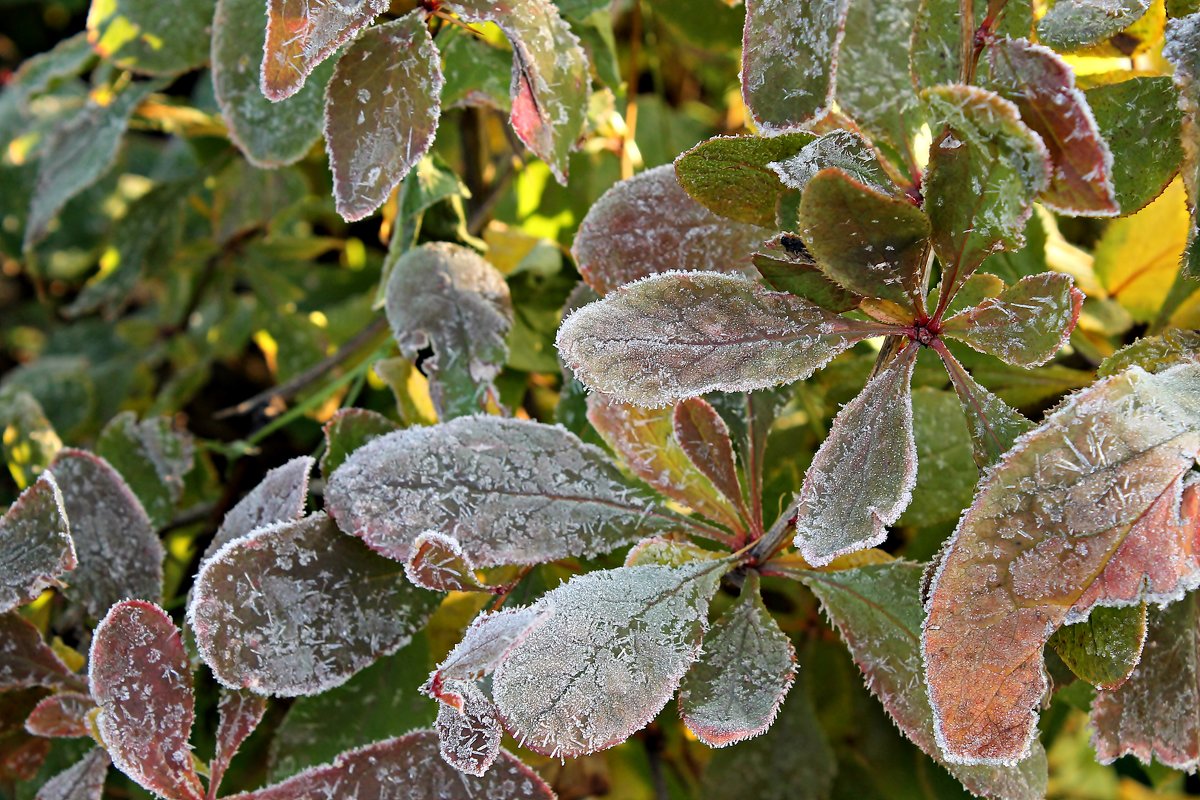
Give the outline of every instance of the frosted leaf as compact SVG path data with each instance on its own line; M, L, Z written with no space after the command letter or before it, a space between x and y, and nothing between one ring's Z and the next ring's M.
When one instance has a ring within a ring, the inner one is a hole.
M839 317L791 294L772 292L744 278L714 273L670 273L650 277L618 288L603 299L579 309L564 320L557 337L559 353L581 382L594 390L637 405L661 407L685 398L717 391L746 391L765 388L806 378L856 342L878 333L875 327Z
M907 738L955 777L973 794L1015 800L1038 800L1046 796L1047 770L1046 754L1035 740L1031 754L1014 767L988 766L966 766L949 761L940 750L934 734L934 715L926 692L919 638L923 615L919 594L923 568L920 564L898 560L846 570L806 573L802 580L816 594L824 610L845 641L870 690ZM982 682L977 674L976 681L982 691L992 685L991 679Z
M1149 617L1147 638L1138 663L1125 683L1114 691L1099 691L1093 701L1091 719L1092 734L1091 742L1101 763L1108 764L1125 755L1132 755L1147 765L1153 759L1172 768L1194 772L1200 764L1200 668L1200 644L1197 596L1193 594L1168 607L1152 610Z
M953 356L946 350L939 350L966 418L972 441L974 458L977 466L983 469L997 462L1019 437L1033 427L1032 422L1006 404L1002 399L980 386Z
M808 469L795 505L796 523L795 545L810 564L821 566L844 554L872 547L886 539L886 527L896 521L909 503L917 472L910 385L918 346L911 342L890 364L869 381L860 394L837 414L827 436Z
M1009 364L1027 367L1040 366L1053 358L1068 341L1079 317L1084 296L1074 285L1073 278L1062 273L1048 272L1022 278L1016 285L1007 288L997 297L985 299L977 305L962 311L947 319L942 329L943 335L960 340L977 350L997 357Z
M926 90L922 96L927 104L932 131L947 129L933 140L924 187L925 197L924 208L932 224L934 249L944 269L942 293L951 298L970 274L994 251L1020 249L1025 225L1033 210L1033 199L1046 188L1051 172L1049 153L1040 137L1021 122L1017 106L993 93L976 87L947 86Z
M80 761L54 776L41 787L35 796L35 800L101 800L110 760L108 755L103 748L98 747L89 751Z
M327 478L356 450L374 438L400 429L399 425L378 412L360 408L341 408L324 424L325 451L321 458L320 465L321 473Z
M916 19L912 39L911 72L915 84L922 89L939 85L961 82L963 71L962 57L965 52L972 52L973 42L965 48L962 40L964 29L959 0L922 0ZM1029 38L1033 27L1033 12L1031 0L1010 0L999 17L992 20L994 41L999 38L994 34L1001 34L1013 38ZM985 4L974 4L975 23L966 35L972 35L983 23L989 10ZM986 62L980 61L979 73L986 71Z
M30 714L25 723L25 730L32 735L50 738L77 738L91 736L88 716L97 706L90 695L73 692L66 692L52 695L41 700Z
M453 591L478 591L486 589L476 576L473 566L467 558L457 540L434 531L426 531L414 540L409 558L405 563L405 574L415 585L434 591L446 592Z
M102 458L80 450L63 449L49 468L62 490L63 502L79 564L71 574L66 594L81 603L90 615L99 617L116 602L128 597L155 600L161 597L164 551L143 508L119 474Z
M241 538L266 525L297 520L303 516L308 492L309 477L314 462L311 457L301 455L269 471L260 482L226 514L219 529L204 552L202 564L228 543Z
M178 629L163 610L145 601L123 601L113 606L95 630L89 658L89 678L93 697L100 709L95 723L115 766L146 790L173 800L201 800L206 794L194 769L189 739L194 717L194 702L191 667Z
M132 412L124 412L111 419L97 439L96 451L126 480L156 527L163 527L170 521L184 490L184 477L193 465L194 445L190 433L176 430L168 417L149 418L140 422Z
M1142 601L1167 602L1200 582L1200 558L1194 551L1197 491L1194 486L1181 500L1182 482L1200 450L1200 365L1186 363L1153 376L1136 367L1077 393L1019 441L989 473L949 542L932 582L923 642L932 702L938 713L939 742L951 760L974 763L1010 763L1026 754L1037 719L1035 709L1047 689L1041 653L1054 629L1086 618L1092 607L1131 605ZM980 673L996 676L981 685Z
M401 648L424 623L439 599L437 595L415 588L404 579L400 565L375 554L354 538L342 534L325 514L317 513L301 520L268 525L226 545L203 565L195 581L188 617L201 656L223 686L266 695L287 696L314 694L342 683L379 657Z
M876 192L887 195L895 191L894 185L880 164L876 153L869 143L860 136L849 131L839 130L824 135L806 145L795 156L766 164L785 186L798 192L803 192L811 179L823 170L836 167L846 176Z
M1021 39L999 39L987 48L991 74L989 87L1016 104L1026 125L1041 137L1050 154L1051 168L1049 184L1039 198L1044 205L1066 214L1094 216L1114 216L1120 212L1113 181L1113 155L1100 133L1085 95L1075 87L1075 76L1070 66L1052 50Z
M1171 20L1167 26L1163 57L1175 66L1174 80L1180 91L1179 106L1184 112L1182 135L1184 146L1184 160L1180 170L1187 192L1192 215L1191 230L1183 261L1183 274L1195 278L1200 277L1200 11L1181 19Z
M1059 50L1072 50L1096 43L1113 36L1131 25L1143 16L1150 7L1150 0L1056 0L1037 25L1038 39L1049 47Z
M469 22L493 22L504 32L513 49L510 122L518 137L533 153L546 162L559 183L566 185L568 168L567 160L583 130L591 91L587 57L578 39L564 20L552 0L527 0L519 5L488 0L444 0L443 5Z
M1074 674L1094 686L1110 690L1118 688L1127 680L1141 658L1147 631L1147 605L1143 604L1125 607L1098 607L1092 610L1086 620L1060 628L1049 638L1049 643Z
M724 420L712 405L701 398L690 398L681 402L675 407L673 418L674 437L693 464L737 509L742 519L749 519L749 514L745 505L729 430Z
M109 0L91 4L87 22L88 40L97 53L120 68L147 75L176 75L202 66L208 58L208 46L216 0ZM257 23L261 25L261 3Z
M215 97L232 141L255 167L274 168L299 161L320 137L326 87L333 68L332 63L322 65L303 87L287 99L274 102L264 95L261 83L261 70L266 39L264 0L218 0L212 24L211 54L212 78Z
M495 706L474 684L463 682L452 682L451 689L462 698L461 709L445 703L440 704L436 724L442 758L454 768L468 775L483 776L493 764L500 753L502 730Z
M21 494L0 520L0 613L34 600L46 588L59 585L59 578L77 567L77 560L62 496L57 483L47 471Z
M0 692L16 689L43 686L71 691L77 691L86 688L86 683L72 672L53 650L45 643L39 630L16 611L0 614Z
M675 162L676 177L681 187L695 200L719 215L736 221L776 230L777 214L781 200L795 194L768 165L784 162L795 157L817 138L813 133L793 132L771 137L753 136L719 136L700 143L678 156Z
M1159 372L1181 363L1192 361L1200 361L1200 331L1169 329L1160 335L1143 337L1131 344L1118 350L1102 362L1097 369L1098 378L1109 377L1136 365L1150 372Z
M548 604L540 604L523 608L510 608L482 614L475 618L459 642L433 673L430 684L425 691L433 697L452 703L453 694L447 696L443 688L446 683L479 680L492 673L514 647L546 622L554 610Z
M757 575L747 577L738 602L721 616L704 638L703 653L683 677L679 694L680 715L686 726L703 742L711 747L723 747L761 734L771 726L793 682L796 668L794 647L764 605L759 592Z
M349 222L363 219L378 209L432 145L440 113L440 95L443 83L438 52L426 27L424 12L419 8L398 19L368 29L348 49L337 65L326 92L324 132L334 180L334 193L338 213Z
M358 798L362 800L413 800L415 791L419 791L419 797L446 800L553 800L555 795L540 777L507 751L501 750L492 768L482 777L467 776L453 768L440 757L437 733L427 730L422 730L344 753L331 764L311 768L283 782L263 789L231 796L225 800L296 800L300 798Z
M644 490L635 489L597 447L587 445L563 428L527 421L480 416L461 418L429 428L412 428L377 438L354 453L332 476L324 493L327 507L342 529L362 538L370 547L391 558L406 562L414 539L429 529L454 537L475 566L542 563L571 555L594 555L649 534L687 527L688 520L661 507Z
M593 204L580 225L574 241L573 253L583 279L601 296L620 285L655 274L672 270L711 271L750 274L751 256L757 246L771 234L767 229L721 217L690 197L680 186L672 166L662 165L617 183Z
M318 65L389 7L388 0L363 0L350 4L335 0L267 0L266 36L261 65L261 91L271 101L281 101L299 92L308 77Z
M798 3L787 0L747 0L741 75L742 96L757 126L766 133L797 127L827 112L833 100L838 53L850 0L814 0Z
M493 695L506 729L526 748L555 757L566 758L615 746L651 721L665 705L698 653L706 624L708 604L730 562L724 560L703 562L685 567L642 566L600 571L578 576L543 596L537 605L554 609L552 615L508 653L493 675Z
M739 530L742 526L736 508L704 472L694 464L676 433L673 422L673 408L648 409L621 403L600 394L592 394L587 399L589 422L630 471L666 497L680 503L709 518Z
M848 290L861 296L894 301L908 309L923 307L923 290L921 276L927 257L930 221L921 210L907 200L881 193L836 167L818 172L808 183L801 202L798 220L799 232L818 266L826 276Z
M220 719L216 740L216 751L210 766L209 797L216 797L225 772L240 747L259 725L267 708L267 699L244 690L235 691L222 690L218 706Z
M396 263L388 280L386 291L386 315L403 356L415 361L421 351L432 346L434 354L421 362L421 370L430 380L430 392L440 420L483 412L490 397L498 395L493 382L508 356L506 338L513 325L513 311L509 288L500 272L475 252L455 244L442 242L426 244L408 251Z
M686 539L674 539L662 537L650 537L635 544L627 553L623 566L629 567L647 565L658 565L674 567L682 567L697 561L723 558L726 553L707 550Z
M24 391L0 392L0 428L6 432L0 439L0 454L18 489L23 490L34 483L38 475L42 473L62 447L62 442L39 403L29 392Z
M778 291L787 292L812 302L829 311L844 312L858 307L863 298L847 290L826 276L818 266L801 238L791 233L783 233L763 245L762 249L754 254L753 263L767 286Z

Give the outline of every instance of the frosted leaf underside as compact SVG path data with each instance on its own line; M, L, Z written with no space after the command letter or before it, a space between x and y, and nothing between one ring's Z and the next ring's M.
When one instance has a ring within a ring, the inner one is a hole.
M77 567L77 559L59 486L48 472L41 477L21 494L0 520L0 613L34 600L45 588L56 585L60 577Z
M1166 43L1163 49L1163 56L1174 65L1174 81L1180 92L1178 103L1184 114L1182 133L1184 145L1184 160L1180 170L1187 190L1192 219L1187 249L1183 261L1184 273L1194 278L1200 277L1200 11L1181 19L1171 20L1166 28Z
M493 675L493 696L506 729L524 746L541 753L564 758L601 750L623 741L654 718L675 691L681 678L698 654L706 622L708 604L728 564L709 561L676 568L661 566L626 567L581 575L545 595L537 604L552 611L548 620L528 634L505 657Z
M204 564L196 580L188 617L201 655L223 685L262 694L288 696L313 694L340 684L379 657L400 649L427 620L439 597L414 587L403 576L401 566L372 552L359 541L340 532L323 512L298 521L269 525L226 545Z
M848 131L838 130L824 135L807 145L794 156L767 164L787 188L800 192L805 190L810 180L818 173L829 168L837 168L854 180L878 192L887 194L894 190L894 185L880 164L876 153L869 143L859 135Z
M682 520L630 485L599 448L585 444L563 428L527 421L482 416L461 418L429 428L412 428L377 438L355 452L332 476L326 490L326 505L342 529L363 539L371 548L400 561L408 560L413 539L432 529L457 539L466 555L478 566L539 563L573 555L594 555L650 534L678 529Z
M78 738L90 736L90 729L87 717L97 706L90 695L73 692L63 692L46 698L39 702L26 720L25 725L26 731L37 736L52 738Z
M342 0L267 0L266 38L262 56L260 76L262 93L271 100L281 101L299 92L308 77L318 65L389 7L388 0L361 0L347 4Z
M314 463L312 457L302 456L293 459L269 471L259 483L231 509L227 512L220 527L205 552L201 563L210 558L227 543L245 536L266 525L297 520L303 515L307 497L310 472Z
M1151 5L1150 0L1057 0L1040 21L1037 28L1039 40L1048 46L1060 50L1071 50L1090 45L1112 36L1131 25L1143 16Z
M78 690L84 687L84 682L70 670L44 641L39 630L16 611L0 614L0 691L42 686L59 689Z
M1196 485L1184 492L1184 478L1200 450L1200 365L1184 364L1152 376L1135 367L1075 395L1017 443L990 472L951 539L932 584L923 639L931 698L938 715L939 740L951 759L972 762L1010 763L1026 753L1037 720L1035 709L1047 689L1041 651L1050 634L1063 624L1083 620L1094 606L1129 605L1147 599L1165 602L1200 582L1200 558L1196 552ZM977 678L982 673L998 676L983 686Z
M446 703L439 704L436 726L440 744L440 752L444 760L456 769L468 775L483 776L499 756L502 730L494 703L473 684L465 682L455 682L451 689L461 700L461 709Z
M36 800L100 800L102 794L110 760L108 755L103 748L97 747L88 752L81 760L51 778L37 791Z
M636 405L663 406L685 398L717 391L744 391L765 388L805 378L858 341L875 333L796 296L770 291L742 277L694 272L661 274L621 287L600 301L581 308L564 321L557 336L558 351L579 380L592 389Z
M265 714L268 701L263 697L244 690L222 690L219 702L219 723L216 740L216 751L210 765L209 794L215 797L227 769L241 745L255 730Z

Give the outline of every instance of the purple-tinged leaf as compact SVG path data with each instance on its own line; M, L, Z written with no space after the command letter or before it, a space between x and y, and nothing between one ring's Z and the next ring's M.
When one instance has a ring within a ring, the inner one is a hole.
M360 408L343 408L336 412L323 427L325 442L325 451L320 460L320 472L327 478L356 450L374 438L399 430L401 426L378 412Z
M43 473L32 486L26 489L0 519L0 613L34 600L46 588L60 585L58 578L76 568L77 560L62 497L57 483L49 473Z
M1007 288L997 297L985 299L977 305L962 311L946 320L942 330L943 335L960 340L977 350L994 356L1009 364L1027 367L1039 366L1052 359L1067 342L1078 320L1084 296L1074 285L1073 278L1062 273L1048 272L1023 278L1015 285Z
M49 738L78 738L92 735L88 717L98 707L90 695L73 692L66 692L52 695L40 701L30 714L25 723L25 730L33 735Z
M334 192L338 213L349 222L363 219L380 207L432 144L440 115L440 95L443 81L438 53L425 23L425 11L417 9L398 19L370 28L355 41L339 61L327 89L324 130L334 181Z
M944 85L923 92L935 135L924 185L925 207L933 228L932 242L943 270L941 296L946 304L987 256L1002 249L1015 250L1022 245L1026 222L1032 213L1034 198L1046 188L1051 171L1048 151L1039 136L1022 123L1017 106L993 93L976 87Z
M845 289L826 276L818 266L801 238L789 233L783 233L763 245L760 251L754 254L753 263L765 283L774 290L790 293L807 300L829 311L842 312L857 308L862 301L861 297Z
M25 720L45 693L43 689L34 688L0 693L0 779L8 783L32 780L36 777L50 754L53 743L47 739L30 735L24 728Z
M205 793L193 765L189 741L194 715L194 700L191 668L179 630L163 610L151 603L133 600L115 604L96 628L89 658L89 676L92 694L100 710L95 723L115 766L145 789L170 800L202 800Z
M537 606L550 611L549 619L523 638L504 658L492 677L493 695L504 725L524 747L561 759L604 749L620 743L651 721L665 705L699 653L710 601L730 561L708 561L677 568L657 566L627 567L583 574L544 595Z
M1098 607L1092 610L1086 620L1060 628L1050 637L1049 643L1076 676L1099 688L1114 690L1124 684L1140 661L1147 633L1147 610L1145 602L1134 606L1120 607Z
M1183 260L1183 275L1200 279L1200 11L1184 18L1170 21L1167 27L1163 56L1175 66L1174 80L1180 91L1179 105L1184 113L1182 132L1184 156L1181 172L1188 196L1192 214L1191 232Z
M386 291L386 315L403 356L415 361L422 350L432 347L434 354L421 362L421 371L430 379L430 392L441 421L482 412L497 391L492 383L508 356L506 341L514 320L509 288L500 272L475 252L455 244L442 242L426 244L408 251L396 263L388 279Z
M795 545L810 564L821 567L839 556L876 545L887 537L886 527L896 521L907 506L916 480L917 468L912 411L911 380L919 346L911 342L868 382L860 394L838 413L827 436L808 469L795 505L796 525Z
M507 751L502 750L492 768L482 777L469 777L454 769L440 757L438 736L434 731L422 730L341 754L332 764L311 768L283 782L263 789L231 796L226 800L297 800L301 798L370 798L374 800L413 800L414 796L442 800L553 800L555 795L539 776Z
M1075 87L1075 76L1070 66L1051 50L1022 39L1001 39L988 46L988 57L991 68L991 88L1016 104L1026 125L1040 136L1049 151L1052 168L1048 185L1039 198L1044 205L1066 214L1094 216L1113 216L1120 212L1113 181L1113 155L1100 133L1085 95Z
M743 585L741 597L714 625L705 636L702 654L683 677L679 694L680 716L688 728L703 742L711 747L723 747L764 733L772 724L795 678L795 652L792 643L766 608L760 596L757 575L751 574Z
M746 509L728 426L713 406L702 398L690 398L681 402L675 407L673 417L674 438L695 467L736 507L741 518L748 521L750 515Z
M1183 481L1200 451L1200 366L1192 362L1151 376L1137 367L1097 383L1060 406L1041 426L1022 437L984 480L974 502L961 519L933 576L923 639L931 700L937 714L939 742L950 760L966 763L1012 763L1026 754L1038 719L1035 709L1047 689L1041 651L1056 628L1085 619L1093 607L1129 605L1145 599L1163 603L1200 579L1200 557L1197 553L1197 486L1183 494Z
M1010 449L1017 439L1033 427L1033 423L1008 405L1001 399L978 384L943 344L939 341L934 348L942 358L966 418L972 441L974 460L981 470L998 462L1003 454Z
M889 195L895 192L895 186L880 164L876 152L867 141L857 134L843 130L837 130L820 137L805 146L795 156L768 163L767 167L777 175L783 185L797 192L803 192L814 177L825 169L836 168L846 176L880 194Z
M1091 720L1092 744L1101 763L1108 764L1125 755L1132 755L1148 765L1152 759L1176 769L1194 771L1200 764L1200 672L1197 666L1200 655L1200 620L1197 595L1192 594L1167 607L1152 610L1149 615L1148 632L1140 660L1125 683L1114 691L1100 691L1093 702Z
M743 98L757 126L768 133L797 127L825 114L833 102L838 47L841 41L850 0L813 0L799 3L786 0L747 0L743 45L741 80Z
M301 455L269 471L258 485L227 512L220 527L204 553L202 563L206 562L220 549L230 542L248 535L252 532L267 525L298 520L303 516L308 492L309 477L314 462L311 457Z
M217 797L218 791L225 773L240 747L253 732L261 721L267 708L267 699L244 690L235 691L223 690L219 702L219 723L216 740L216 751L210 766L210 775L207 799L212 800Z
M922 309L924 300L921 273L927 260L930 221L923 212L908 200L881 193L837 168L819 171L808 183L802 198L798 217L799 232L809 251L824 274L847 290L861 296L893 301L909 310Z
M209 37L212 29L215 0L188 0L184 2L163 2L159 0L110 0L91 4L87 21L88 40L97 53L120 68L143 74L173 76L202 66L208 58ZM258 26L262 23L261 2L257 21Z
M432 427L407 429L375 439L354 453L331 477L325 492L326 506L343 530L363 539L369 546L392 559L407 561L414 539L431 529L457 539L465 553L477 567L539 563L573 555L594 555L650 534L696 527L700 524L666 510L645 492L632 486L599 448L585 444L563 428L514 419L481 416L465 417Z
M586 54L551 0L527 0L519 5L488 0L443 0L444 7L455 12L467 22L494 22L505 34L513 49L511 124L518 137L533 153L546 162L560 183L566 185L569 153L582 133L586 119L591 87Z
M966 766L947 760L935 740L934 715L926 692L919 637L923 615L919 595L923 565L898 560L846 570L804 573L803 581L814 593L846 643L872 694L878 699L906 737L945 768L973 794L1010 800L1037 800L1046 796L1047 764L1041 745L1035 742L1031 754L1014 767ZM979 682L982 690L992 682Z
M414 587L403 577L403 567L374 553L355 538L342 534L325 514L317 513L301 520L268 525L227 544L202 566L195 583L187 616L201 655L221 684L230 689L247 689L258 694L289 696L315 694L342 683L375 660L402 647L425 622L439 596Z
M654 276L619 288L605 298L576 311L563 321L557 337L558 351L579 380L592 389L638 405L659 407L714 391L750 391L804 379L858 341L881 333L877 325L844 319L796 296L769 291L742 277L712 273L671 273Z
M433 531L428 531L419 535L413 542L410 555L405 563L405 573L409 580L418 586L434 591L444 592L455 591L488 591L476 576L475 570L456 539Z
M67 596L81 602L89 614L96 617L103 615L112 605L125 598L156 600L161 597L164 551L141 504L118 473L102 458L80 450L63 449L49 468L62 491L63 502L79 564L71 574Z
M461 640L433 673L429 686L424 691L432 697L453 703L454 694L444 688L447 683L479 680L494 671L514 647L546 622L554 610L542 603L531 607L505 609L479 615L466 630Z
M89 751L80 761L54 776L39 789L33 800L101 800L110 761L108 754L103 748L98 747Z
M387 0L267 0L266 36L261 67L261 88L264 95L272 101L281 101L297 93L317 66L389 7Z
M86 690L86 682L72 672L45 641L37 628L16 612L0 614L0 692L23 688L42 686L70 691Z
M673 270L728 272L750 274L752 253L771 234L768 229L719 216L691 197L681 188L671 165L664 165L649 170L613 186L593 204L580 225L574 241L573 253L584 280L598 293L602 295L621 285L655 274Z
M1074 50L1102 41L1129 27L1144 15L1151 5L1151 0L1057 0L1037 24L1038 39L1046 45L1057 50Z
M170 521L184 489L184 477L193 465L194 444L190 433L175 429L171 419L164 417L150 418L139 422L133 412L123 412L112 419L104 428L97 441L96 452L121 474L141 503L156 528L161 528Z
M436 724L442 758L456 769L468 775L483 776L493 764L499 755L502 730L495 705L483 692L472 683L457 681L449 684L448 688L461 698L461 708L445 703L440 703Z

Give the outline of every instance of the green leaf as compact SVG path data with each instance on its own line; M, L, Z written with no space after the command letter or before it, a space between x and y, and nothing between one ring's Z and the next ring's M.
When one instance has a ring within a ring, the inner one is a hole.
M37 408L22 400L17 400L17 413L25 419L31 430L39 429L39 436L46 436L42 444L45 453L58 448L48 434L54 432L69 439L80 436L91 426L97 403L97 391L88 360L82 356L46 354L35 360L11 370L0 379L0 397L9 400L24 393L32 398ZM43 420L37 418L43 415L48 425L43 426Z
M1048 642L1076 675L1096 687L1113 690L1125 683L1141 659L1147 631L1146 605L1144 602L1134 606L1114 608L1097 608L1082 622L1057 629Z
M1008 451L1018 438L1033 427L1033 423L1006 404L1003 400L979 385L947 349L938 349L966 417L976 465L982 470L998 462L1001 456Z
M1037 28L1039 40L1049 47L1059 50L1073 50L1102 41L1120 32L1140 19L1151 6L1150 0L1057 0L1039 22Z
M971 501L978 475L974 467L973 440L958 410L959 403L954 395L928 387L922 387L913 392L913 424L918 470L911 503L898 520L901 525L923 527L954 521Z
M388 279L398 260L417 244L418 235L422 226L425 212L444 200L449 201L461 210L462 200L471 198L471 193L456 174L436 156L426 156L421 159L405 177L400 186L396 219L381 273L379 290L376 305L383 304Z
M156 417L139 422L134 412L123 412L111 420L101 433L97 443L97 453L108 461L124 477L157 529L170 522L183 492L185 475L193 466L193 442L189 433L176 431L170 418Z
M321 473L327 478L357 449L373 439L399 429L399 425L381 414L367 409L355 408L342 408L323 427L325 439L325 451L321 458L320 465Z
M1163 56L1175 66L1175 82L1180 91L1180 106L1184 111L1182 134L1184 145L1184 159L1181 170L1192 214L1192 222L1187 249L1184 254L1182 275L1200 279L1200 11L1182 19L1173 20L1168 24Z
M75 569L78 563L59 486L48 472L26 489L0 520L0 613L34 600L46 588L57 585L64 574Z
M913 31L911 59L911 73L918 88L925 89L940 85L956 83L962 81L963 29L960 0L922 0ZM1032 0L1009 0L1005 5L996 31L1012 38L1030 38L1033 25ZM990 6L985 2L974 3L975 19L971 31L978 30L984 21Z
M1200 332L1174 329L1153 337L1144 337L1118 351L1103 361L1097 369L1097 377L1104 378L1115 375L1135 365L1151 373L1156 373L1180 363L1200 360Z
M443 81L438 53L426 26L424 13L420 8L396 20L370 28L359 37L336 66L327 94L324 131L334 178L334 191L338 212L348 221L360 220L377 210L432 145L440 114L440 97Z
M473 34L454 28L439 31L438 45L442 55L445 82L442 93L443 109L477 106L499 110L507 113L511 111L512 101L509 94L510 88L512 54Z
M123 69L154 76L179 74L203 65L208 58L209 40L216 0L93 0L87 20L88 39L97 53ZM261 25L261 9L257 24Z
M52 461L62 447L62 443L37 401L32 395L24 391L7 391L0 394L0 451L18 489L23 490L34 483L37 477Z
M845 289L826 276L817 265L801 238L792 234L784 233L765 243L762 250L753 255L754 264L766 285L778 291L787 292L812 302L828 311L843 312L856 308L862 301L861 297Z
M337 1L318 4L305 0L267 0L266 38L261 65L261 86L263 94L272 101L281 101L299 92L316 67L388 8L389 0L358 0L350 4Z

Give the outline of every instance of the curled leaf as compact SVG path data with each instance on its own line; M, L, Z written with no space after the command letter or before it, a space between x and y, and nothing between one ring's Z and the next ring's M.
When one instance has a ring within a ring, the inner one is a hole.
M293 459L269 471L260 482L226 514L219 529L203 555L202 563L210 558L226 544L249 534L257 529L269 524L280 523L299 519L303 514L307 497L309 477L313 464L313 458L302 456Z
M0 613L34 600L45 588L58 585L58 578L77 567L77 559L60 490L52 475L47 472L21 494L0 520Z
M476 576L473 565L470 563L457 540L434 531L426 531L414 540L409 558L405 563L405 574L414 584L433 591L477 591L486 589Z
M272 101L281 101L299 92L314 69L388 7L388 0L267 0L267 17L266 36L261 67L261 88L264 95Z
M1119 688L1129 677L1141 659L1147 632L1147 611L1145 603L1132 606L1111 608L1099 607L1094 609L1086 620L1060 628L1049 638L1049 643L1075 675L1097 687L1112 690Z
M701 398L689 398L676 405L673 415L674 437L692 463L738 510L743 519L748 519L750 515L745 506L729 429L724 420L713 406Z
M91 729L88 722L88 716L97 707L91 696L74 692L65 692L52 695L40 701L30 714L25 723L26 731L36 736L51 738L77 738L91 736Z

